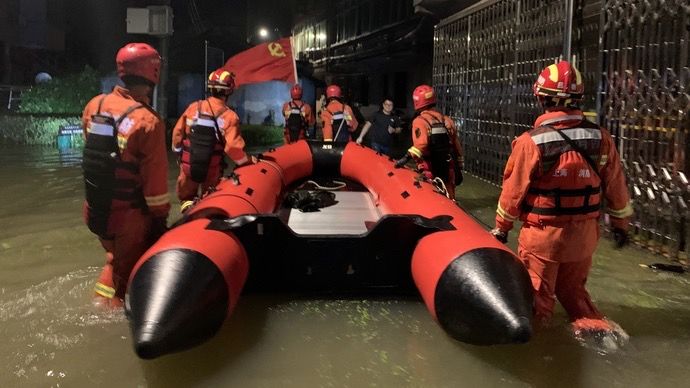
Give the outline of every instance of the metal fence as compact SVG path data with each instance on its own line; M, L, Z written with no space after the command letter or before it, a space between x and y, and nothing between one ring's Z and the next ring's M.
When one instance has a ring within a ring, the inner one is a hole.
M690 190L686 176L690 161L686 137L689 129L690 81L688 36L690 27L690 0L485 0L441 22L435 31L433 80L438 93L440 108L461 124L467 172L499 186L512 139L530 127L540 111L530 89L538 73L565 52L575 55L575 63L584 75L587 97L583 104L586 114L611 130L617 142L627 172L636 210L634 233L635 241L655 252L677 258L684 258L690 228L687 224Z
M619 151L625 163L636 213L634 220L635 238L638 243L657 253L676 258L686 257L688 234L688 206L690 195L687 176L689 167L688 134L690 127L690 57L690 0L648 0L644 1L610 0L605 2L601 18L602 86L601 104L602 124L618 135Z
M474 175L494 184L500 184L504 165L510 152L510 143L514 137L530 127L540 111L531 92L531 87L538 73L563 53L564 27L567 13L565 0L501 0L482 2L442 22L436 29L435 36L433 81L440 97L439 106L461 124L467 170ZM581 1L574 16L577 20L573 40L573 49L590 91L595 89L597 74L590 57L596 65L598 53L583 43L583 39L591 36L587 32L599 25L599 19L585 12L586 2ZM596 93L592 93L586 105L593 110Z

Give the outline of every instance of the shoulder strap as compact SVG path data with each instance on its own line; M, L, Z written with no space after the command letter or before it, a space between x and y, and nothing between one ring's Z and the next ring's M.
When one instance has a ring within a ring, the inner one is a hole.
M440 120L432 114L427 112L426 110L418 115L418 117L422 118L428 125L430 129L434 124L441 124L448 132L449 137L451 132L447 129L449 129L446 125L445 120L445 116L441 114L441 116ZM432 121L429 121L423 114L427 113L427 115L431 116Z
M144 105L139 103L135 103L137 104L132 105L114 122L113 129L113 136L116 140L117 138L118 128L121 122L132 112L137 109L139 109L144 107ZM120 154L120 147L116 145L116 152L119 156ZM100 103L99 105L99 113L100 111Z
M220 110L218 114L219 115L216 115L209 100L208 99L204 100L201 100L197 101L197 111L199 115L203 112L201 106L202 102L206 102L208 104L210 112L211 112L211 116L215 119L219 118L227 109L227 107Z
M217 116L217 118L221 118L219 117L222 116L225 112L229 110L229 108L227 107L223 107L225 108L222 108L219 112Z
M346 121L344 117L343 118L340 122L339 126L336 132L334 138L333 136L333 141L337 141L339 134L341 131ZM342 112L344 115L345 111L345 104L341 102L342 106Z
M105 94L100 98L97 109L97 113L95 114L100 114L102 107L102 105L104 101L107 96L107 94Z
M428 125L430 128L432 125L432 123L424 117L422 113L420 113L418 117L425 121Z
M439 120L436 116L432 114L428 111L424 111L419 114L419 115L430 127L432 126L432 122L430 122L426 117L425 119L425 114L431 117L432 120L434 124L436 123L440 123L444 125L445 127L445 122L443 119L443 115L441 115L441 119Z
M217 124L215 120L217 117L214 112L211 104L209 100L208 99L204 101L206 101L208 106L211 113L211 115L214 119L214 125L218 130L217 126Z
M117 128L122 121L131 113L135 110L139 109L144 107L144 105L140 103L136 103L128 108L115 122L115 128Z
M210 101L206 100L209 106L213 120L214 126L216 130L216 134L217 140L219 140L224 147L225 145L225 140L224 136L222 136L221 132L218 126L217 120L227 109L228 108L224 108L220 110L218 115L216 116L211 105Z
M569 144L571 148L580 154L587 162L593 170L597 176L601 179L598 170L596 163L592 159L586 152L569 137L562 132L561 130L556 128L552 126L545 126L555 131L563 138L565 142Z

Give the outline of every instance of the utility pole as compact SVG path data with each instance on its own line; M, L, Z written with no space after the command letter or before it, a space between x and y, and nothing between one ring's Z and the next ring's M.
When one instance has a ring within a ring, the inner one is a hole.
M151 20L153 25L158 27L153 27L158 31L162 61L160 80L158 91L158 112L164 121L167 119L168 101L168 93L169 53L170 39L172 35L173 31L172 25L173 13L170 0L162 0L159 7L149 6L155 19Z
M562 54L565 61L571 61L572 47L572 35L574 12L574 0L565 0L564 4L566 8L565 9L565 18L563 40L563 50Z
M160 0L161 5L153 5L146 8L127 8L127 32L135 34L147 34L159 37L159 53L162 58L162 63L160 71L160 79L154 99L154 105L157 109L160 116L165 120L167 117L167 93L170 37L173 35L173 12L170 6L170 0Z
M167 119L167 109L168 101L167 94L169 53L169 47L170 37L167 35L159 37L162 61L160 77L160 81L158 87L158 112L163 120Z
M208 44L208 40L204 40L204 69L202 75L203 73L204 83L204 93L205 97L207 97L208 89L208 49L209 45Z

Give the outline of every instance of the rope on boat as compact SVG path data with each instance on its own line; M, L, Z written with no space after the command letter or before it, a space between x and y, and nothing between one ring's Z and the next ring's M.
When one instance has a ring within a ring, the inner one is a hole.
M301 186L300 187L310 183L314 185L316 189L323 190L333 191L341 189L346 187L347 185L345 182L337 180L333 180L331 181L337 185L333 186L322 186L320 185L316 182L312 180L308 180Z

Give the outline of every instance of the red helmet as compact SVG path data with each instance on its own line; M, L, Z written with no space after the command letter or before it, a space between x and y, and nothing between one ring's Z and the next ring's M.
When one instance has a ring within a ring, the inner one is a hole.
M151 46L145 43L129 43L120 49L116 55L117 73L120 78L128 75L141 77L155 84L158 84L160 75L161 58L158 52Z
M326 90L326 97L329 98L340 98L342 97L342 93L341 88L337 85L329 85Z
M297 100L301 99L302 97L303 91L301 86L297 84L290 89L290 95L292 99Z
M227 70L220 68L209 74L207 88L219 90L226 91L228 95L233 93L235 85L234 78L234 74Z
M428 85L421 85L414 89L412 96L414 108L416 110L420 110L423 108L436 103L436 95L433 88Z
M533 86L534 95L542 102L548 100L552 101L553 105L566 106L571 104L573 100L578 101L583 98L584 90L584 85L581 74L576 68L566 61L562 61L556 64L553 64L545 68L540 74Z

